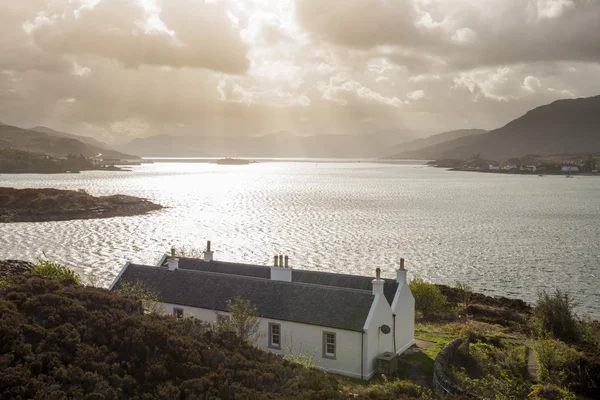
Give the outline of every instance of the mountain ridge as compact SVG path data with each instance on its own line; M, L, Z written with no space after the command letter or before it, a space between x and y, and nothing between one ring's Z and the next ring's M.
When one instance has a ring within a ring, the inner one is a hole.
M568 99L558 100L548 104L537 107L497 129L478 135L448 141L414 151L400 153L392 157L398 159L468 159L478 154L482 158L498 160L522 156L528 154L538 154L545 155L571 153L583 153L600 151L600 95L586 98Z
M79 140L79 141L109 150L111 150L111 146L104 142L98 140L92 137L84 136L55 130L51 128L44 126L36 126L27 130L45 133L51 136L61 137Z
M82 154L86 157L92 157L101 154L106 158L125 159L134 159L138 157L113 150L100 147L71 138L50 135L43 132L35 131L9 125L0 125L0 146L15 149L46 154L58 157L63 157L69 154L73 154L77 155Z
M328 135L324 134L308 136L299 136L286 131L269 133L262 136L245 137L235 136L197 136L189 135L181 136L159 135L143 138L137 138L126 144L119 147L121 151L133 153L143 157L287 157L342 158L378 158L385 154L390 147L406 141L414 139L414 134L408 130L391 130L364 135Z

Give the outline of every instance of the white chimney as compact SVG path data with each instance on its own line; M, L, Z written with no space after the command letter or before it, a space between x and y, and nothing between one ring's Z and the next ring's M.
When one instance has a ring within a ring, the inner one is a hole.
M172 257L168 259L168 270L170 271L174 271L178 269L179 261L179 259L174 257Z
M270 268L270 274L271 280L279 281L292 282L292 268L288 266L289 259L286 255L285 260L285 265L283 256L274 256L274 266Z
M207 262L211 262L213 259L213 251L211 251L211 240L207 241L206 251L204 251L204 261Z
M376 277L377 278L372 281L373 290L373 294L376 295L384 295L384 280L381 279L380 274L381 271L379 267L376 270Z
M404 263L404 258L400 258L400 267L397 271L397 281L399 284L403 284L407 283L407 271L405 270Z

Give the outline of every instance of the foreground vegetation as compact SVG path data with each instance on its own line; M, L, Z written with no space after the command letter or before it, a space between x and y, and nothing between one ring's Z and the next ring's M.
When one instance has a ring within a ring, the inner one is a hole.
M368 383L324 373L307 358L287 357L283 359L252 346L256 333L256 310L245 299L233 299L229 305L232 318L214 326L191 318L179 319L161 314L156 295L135 283L116 293L84 285L85 280L64 266L43 259L34 265L19 262L0 263L0 399L52 398L121 399L196 399L204 398L237 399L383 399L437 398L431 389L433 361L443 346L459 335L465 339L448 368L447 374L462 387L485 398L574 399L595 399L600 397L600 325L574 316L571 299L562 293L542 294L534 309L517 300L487 297L473 292L467 284L457 284L454 288L430 284L420 280L412 282L418 307L418 324L416 338L430 345L402 356L396 377L376 377ZM527 367L527 354L534 352L539 368L538 376L531 376ZM439 299L434 310L421 297Z
M521 301L499 297L493 298L476 293L467 285L459 283L453 288L442 285L434 285L417 279L409 283L414 294L418 313L416 330L423 333L417 336L427 339L423 332L427 332L432 339L460 337L464 340L447 370L448 375L460 386L485 398L499 399L510 398L551 399L600 399L600 322L580 318L575 314L573 301L568 295L560 291L553 293L540 292L536 306L532 307ZM536 359L538 368L537 376L532 376L528 369L526 356L530 353Z
M106 218L121 216L139 215L163 208L158 205L146 200L130 196L117 195L113 196L93 197L84 190L75 191L52 189L24 189L0 188L0 222L28 222L57 221L79 219Z
M144 312L154 299L151 293L133 285L121 294L80 284L83 279L59 264L43 260L35 265L20 265L19 273L8 275L0 273L0 399L66 399L70 398L99 399L360 399L384 400L433 397L430 390L406 381L380 381L370 385L327 374L322 370L283 359L254 347L241 336L245 331L236 335L240 321L232 321L231 329L212 326L190 318L179 319L156 312ZM249 308L243 302L239 302L240 310ZM252 326L247 320L244 326Z

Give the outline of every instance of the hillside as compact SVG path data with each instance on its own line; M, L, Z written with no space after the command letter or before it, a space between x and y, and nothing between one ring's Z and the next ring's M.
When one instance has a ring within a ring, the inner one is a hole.
M464 137L468 137L482 134L487 132L486 130L478 129L464 129L460 130L457 130L445 132L434 135L424 138L418 139L401 144L396 147L392 153L395 155L385 158L392 159L396 159L402 153L411 152L457 139Z
M78 140L82 142L105 149L110 150L110 146L106 143L97 140L91 137L77 135L69 133L54 130L50 128L43 126L37 126L29 130L39 132L45 133L51 136L60 137Z
M389 152L389 148L405 141L414 139L414 134L407 131L399 131L395 130L366 135L355 136L351 135L327 135L299 136L286 132L279 132L257 137L227 137L205 136L171 136L163 135L144 138L138 138L121 147L120 150L145 157L267 157L362 158L380 157L385 155Z
M410 159L467 159L479 154L482 158L499 160L531 154L549 155L554 154L600 152L600 96L595 97L564 100L556 101L550 104L533 109L521 117L510 122L503 127L478 136L457 139L421 149L413 152L399 153L395 158Z
M81 154L87 157L91 157L101 154L107 158L130 159L137 157L85 143L72 138L52 136L46 133L24 129L18 127L6 125L0 125L0 146L22 150L36 152L51 155L57 157L63 157L72 154L78 155Z

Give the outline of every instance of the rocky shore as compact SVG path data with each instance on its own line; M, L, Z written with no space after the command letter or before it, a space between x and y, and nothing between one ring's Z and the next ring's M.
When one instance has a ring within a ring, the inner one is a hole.
M34 268L33 264L25 261L15 260L0 260L0 279L4 276L11 275L16 275L25 273L30 271Z
M24 189L0 188L0 223L61 221L83 219L93 219L141 215L164 208L147 200L135 197L122 195L95 197L82 190L78 191L73 191L53 189Z

